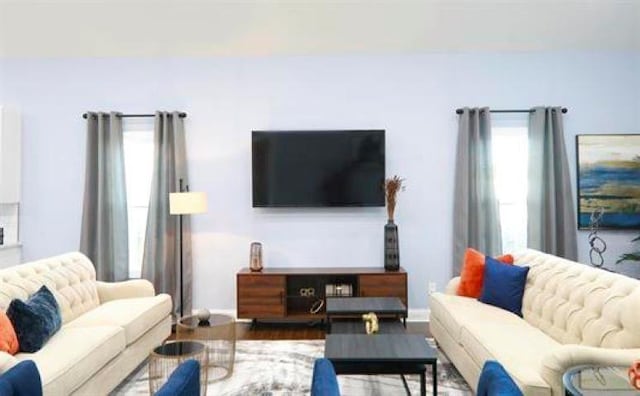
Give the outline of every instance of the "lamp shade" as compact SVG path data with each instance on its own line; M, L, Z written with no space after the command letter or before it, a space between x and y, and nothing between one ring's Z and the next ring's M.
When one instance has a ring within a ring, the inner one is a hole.
M202 192L181 192L177 193L169 193L170 213L172 215L192 214L205 213L207 210L207 204L206 193Z

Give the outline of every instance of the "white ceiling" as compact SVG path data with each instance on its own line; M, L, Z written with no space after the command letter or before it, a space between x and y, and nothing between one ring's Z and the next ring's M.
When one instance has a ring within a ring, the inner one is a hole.
M640 50L640 0L454 0L447 1L371 0L331 1L310 0L286 1L266 0L238 1L202 0L0 0L0 57L69 56L178 56L373 53L437 51Z

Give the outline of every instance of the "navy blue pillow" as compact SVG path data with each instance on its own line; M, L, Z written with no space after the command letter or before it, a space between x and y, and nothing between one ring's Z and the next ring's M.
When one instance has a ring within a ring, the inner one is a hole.
M200 363L192 358L182 363L175 369L166 382L158 391L154 396L200 396Z
M311 389L311 396L340 396L340 392L335 371L332 362L325 358L319 358L315 360L314 364Z
M482 292L479 300L484 303L492 305L504 309L522 317L522 303L527 275L530 267L522 267L515 265L504 264L488 256L485 258L484 281Z
M42 386L40 374L33 360L26 360L19 363L1 375L0 376L0 395L5 396L42 396Z
M6 313L13 325L19 342L20 351L32 353L38 351L46 342L61 327L61 317L59 307L52 293L46 286L43 286L26 301L15 299L11 301Z
M486 361L481 372L477 390L477 396L490 396L494 395L505 396L522 396L523 394L511 377L501 364L496 361Z

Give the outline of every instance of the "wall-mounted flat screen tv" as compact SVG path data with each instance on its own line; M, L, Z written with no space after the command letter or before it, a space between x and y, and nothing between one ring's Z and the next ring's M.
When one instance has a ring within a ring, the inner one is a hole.
M253 207L351 207L384 206L385 202L383 183L385 178L385 130L334 130L314 131L252 131L252 181Z

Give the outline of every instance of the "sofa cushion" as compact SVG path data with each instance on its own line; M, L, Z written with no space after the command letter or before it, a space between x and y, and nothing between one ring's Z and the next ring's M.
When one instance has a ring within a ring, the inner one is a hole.
M14 299L10 304L7 310L7 315L14 327L19 343L20 350L26 352L37 352L61 326L61 319L59 307L52 293L46 286L42 286L39 290L25 301Z
M170 296L166 294L161 294L153 297L132 298L109 301L101 305L95 309L84 314L68 324L67 327L71 327L84 328L94 326L118 326L123 328L127 345L131 344L139 338L147 331L169 315L172 306Z
M501 323L518 323L523 322L521 318L511 313L496 307L482 303L473 298L451 295L440 293L432 293L430 296L430 304L431 316L437 318L451 336L456 342L460 343L460 335L462 328L465 324L470 322L497 321ZM482 362L477 366L482 367Z
M49 341L44 348L35 353L17 353L16 358L20 360L33 360L36 364L41 375L46 394L69 394L87 380L111 360L125 349L125 339L123 329L118 327L109 327L75 328L63 326Z
M74 252L19 265L0 270L0 310L6 310L11 300L17 298L25 300L42 286L46 285L55 297L60 308L63 324L88 311L98 306L99 302L96 285L95 268L89 259L81 253Z
M497 360L503 365L525 394L550 394L552 388L541 378L540 369L542 360L548 352L559 346L557 342L538 329L530 325L521 319L500 309L495 309L504 313L518 321L506 321L496 317L487 316L484 320L466 321L461 332L461 342L466 351L480 368L488 360Z
M522 303L526 280L529 267L523 267L503 264L490 257L486 257L484 272L485 271L482 293L479 299L481 302L499 307L522 317Z
M561 343L613 348L640 348L640 316L637 309L640 304L640 281L632 278L533 250L526 250L515 255L517 265L526 265L530 267L523 302L524 319Z
M19 345L17 337L13 325L8 317L5 312L0 311L0 351L8 353L12 355L16 354L19 349Z

